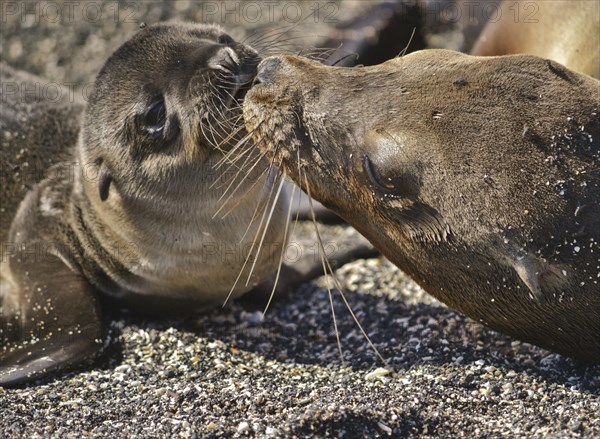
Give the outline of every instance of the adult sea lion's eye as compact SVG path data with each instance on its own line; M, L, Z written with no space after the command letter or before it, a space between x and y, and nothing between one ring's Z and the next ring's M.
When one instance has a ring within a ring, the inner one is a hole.
M395 181L391 178L383 176L380 176L369 157L366 153L363 156L363 166L367 175L376 188L381 191L387 193L393 193L397 190L397 186Z
M141 129L153 137L157 137L161 135L165 127L166 121L166 106L163 98L159 98L151 103L143 114L141 122Z

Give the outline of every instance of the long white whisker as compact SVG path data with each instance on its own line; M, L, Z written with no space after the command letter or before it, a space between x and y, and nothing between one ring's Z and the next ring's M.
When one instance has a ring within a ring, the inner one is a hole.
M305 186L309 201L313 223L315 227L317 238L319 244L319 252L324 273L326 277L326 287L328 294L334 327L341 363L344 364L344 360L339 331L333 301L333 296L329 284L329 280L327 277L328 273L325 262L326 256L324 249L321 243L321 239L313 209L311 199L312 199L308 185L308 181L306 175L302 173L298 160L299 177L305 179ZM299 157L299 149L298 151L298 159Z
M235 180L243 170L241 167L231 181L230 185L225 190L223 195L219 198L219 202L227 195L226 199L215 213L213 219L218 215L229 202L237 192L241 186L246 180L251 173L262 160L263 156L259 155L253 164L235 188L230 193L229 191ZM226 218L239 204L239 200L235 205L230 208L222 217L222 219ZM249 193L249 192L254 186L260 178L264 172L263 172L251 186L245 194ZM240 197L240 200L244 198L245 197Z
M239 141L233 146L231 150L224 154L222 158L214 165L214 169L218 169L226 163L231 165L233 161L232 156L237 153L239 149L244 147L250 139L251 141L252 133L248 133ZM244 154L245 152L240 153Z
M289 203L288 210L286 217L286 223L284 231L282 247L277 270L275 278L273 287L266 305L263 311L263 319L270 305L275 294L276 289L279 279L281 271L283 265L283 261L285 253L288 236L289 227L291 216L293 203ZM293 186L292 191L290 198L293 199L296 190L296 186ZM282 178L282 184L285 182Z
M264 226L262 236L258 246L254 261L252 265L246 281L246 286L249 284L251 276L253 272L261 252L263 245L268 229L270 223L280 195L284 184L284 179L280 177L280 182L276 193L271 206L268 217L266 217L266 222ZM261 221L260 227L262 228L263 221ZM266 207L265 210L266 213Z
M327 265L328 269L331 274L334 285L343 300L345 305L359 329L379 359L385 364L387 364L387 362L380 353L371 340L353 311L343 292L340 284L336 277L325 252L319 230L318 229L315 216L312 202L312 198L310 194L310 189L308 185L308 180L304 174L305 182L312 216L318 238L319 248L320 246L320 252L323 256L323 263Z
M264 217L264 212L263 214L263 218L257 230L257 233L254 239L246 257L238 275L231 288L230 291L223 304L224 307L229 300L242 275L244 270L247 265L250 258L253 250L256 244L256 242ZM249 231L257 216L258 211L263 203L263 200L259 200L256 207L251 219L245 232L239 242L244 242L245 237ZM271 186L269 194L267 198L264 202L267 204L272 195L274 186ZM266 206L264 211L266 214Z

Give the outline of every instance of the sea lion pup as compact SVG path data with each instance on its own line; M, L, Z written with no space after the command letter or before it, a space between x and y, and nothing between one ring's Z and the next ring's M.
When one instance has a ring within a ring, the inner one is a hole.
M600 29L600 2L585 0L520 1L505 0L497 7L488 8L484 3L476 5L476 11L482 15L486 10L490 22L486 25L473 46L471 54L481 56L516 54L530 54L554 60L575 71L600 79L600 50L598 44L598 33ZM465 1L460 4L466 16L469 7L473 8L474 4Z
M258 144L303 189L351 224L390 260L441 301L496 330L588 363L600 363L600 211L599 80L574 72L553 61L532 56L475 57L447 50L424 50L371 67L346 68L328 67L300 57L286 55L270 57L261 62L255 85L247 95L243 103L246 127Z
M287 199L280 196L274 204L268 228L259 220L266 204L274 203L274 174L267 172L268 163L256 152L231 158L233 172L228 174L216 166L244 135L239 102L253 79L260 59L255 50L232 39L215 25L159 24L142 29L108 59L96 79L79 131L71 125L81 107L65 111L51 108L46 112L29 111L26 125L47 127L48 131L27 137L31 143L23 144L21 131L9 136L22 121L15 115L30 104L4 98L2 163L10 166L2 174L2 254L0 304L0 385L17 384L69 366L95 354L104 342L97 292L120 298L134 307L179 316L238 297L274 273L279 262L287 216ZM254 246L253 256L236 282L255 237L262 236L265 228L260 254ZM25 183L19 176L34 165L42 168ZM69 130L54 129L55 122L69 125ZM223 206L231 213L212 217ZM229 186L231 197L222 197Z

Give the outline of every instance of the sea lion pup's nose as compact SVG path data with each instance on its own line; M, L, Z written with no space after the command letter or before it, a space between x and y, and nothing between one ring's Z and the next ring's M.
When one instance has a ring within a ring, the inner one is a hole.
M276 75L276 70L280 67L281 63L281 59L274 57L269 57L261 62L258 67L257 74L254 81L254 84L263 84L267 85L273 83L275 79Z

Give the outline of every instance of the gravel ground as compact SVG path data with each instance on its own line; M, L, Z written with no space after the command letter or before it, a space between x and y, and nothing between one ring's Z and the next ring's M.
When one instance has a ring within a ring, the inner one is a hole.
M264 437L338 437L437 436L600 437L600 367L579 369L571 360L494 332L435 301L386 260L369 259L344 266L336 272L352 309L387 364L378 359L336 292L334 306L343 359L339 353L325 277L306 285L275 302L264 317L260 311L249 311L238 302L189 322L145 321L122 310L111 311L110 337L104 354L95 363L50 381L23 389L0 389L0 436L97 436ZM72 21L51 22L50 9L39 9L38 16L11 13L7 5L23 6L21 2L2 3L1 57L14 66L34 72L59 83L76 82L78 89L89 82L109 53L134 32L140 21L180 18L200 20L206 17L206 4L225 8L221 2L148 2L137 4L134 10L120 9L121 20L109 19L117 3L104 3L104 18L94 22L80 18L84 7L95 2L81 2ZM331 25L322 22L299 25L298 32L314 36L294 43L310 45L325 37ZM343 3L336 18L360 14L370 3ZM353 233L344 228L324 226L324 241L338 242L342 234ZM240 34L266 26L233 20L227 26ZM304 225L297 230L299 241L311 235L310 226ZM39 8L60 4L46 1ZM123 17L132 12L131 23Z

